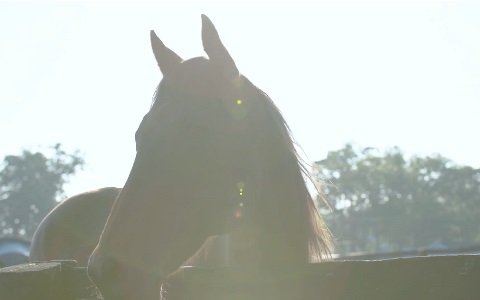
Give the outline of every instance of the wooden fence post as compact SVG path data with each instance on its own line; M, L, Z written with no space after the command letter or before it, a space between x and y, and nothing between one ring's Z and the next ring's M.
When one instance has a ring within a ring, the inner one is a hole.
M4 300L71 300L78 299L88 293L89 281L84 270L78 270L76 261L53 261L49 262L41 262L29 263L2 268L0 270L0 299Z

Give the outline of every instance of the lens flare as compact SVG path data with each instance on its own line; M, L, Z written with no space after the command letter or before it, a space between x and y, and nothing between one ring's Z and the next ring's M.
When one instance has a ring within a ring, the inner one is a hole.
M229 111L233 118L237 119L238 120L242 120L247 116L248 112L247 106L243 99L236 98L230 99L228 99L229 103L228 107Z
M242 215L241 211L237 210L234 215L236 219L237 218L238 219L242 217Z
M241 181L237 183L237 186L239 193L240 196L243 196L245 186L244 182Z

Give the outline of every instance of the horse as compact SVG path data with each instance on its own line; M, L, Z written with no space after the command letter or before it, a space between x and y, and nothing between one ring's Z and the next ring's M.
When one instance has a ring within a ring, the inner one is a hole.
M215 27L209 18L202 14L202 44L207 57L196 57L185 60L165 45L152 30L150 36L153 53L163 77L156 89L150 109L143 118L135 134L136 156L127 180L114 202L98 242L88 261L88 275L106 300L159 299L163 283L192 257L200 256L210 236L228 233L232 236L231 256L235 258L235 263L267 268L281 264L303 264L329 256L331 239L330 234L316 208L305 181L310 178L305 164L297 153L290 129L279 110L269 96L238 71L236 64L223 44Z
M56 260L73 260L77 261L78 266L87 267L88 259L91 254L98 243L101 233L114 202L122 188L110 187L106 187L99 189L86 192L75 195L60 202L42 221L37 228L32 239L29 256L29 261L34 262Z
M78 267L87 267L89 257L97 245L108 216L121 188L115 187L106 187L77 194L62 201L46 215L37 228L24 256L24 262L40 262L56 260L75 260ZM205 243L202 253L188 260L188 266L195 266L218 267L227 266L235 263L228 253L232 251L229 246L231 237L227 234L222 236L213 236ZM0 240L0 259L2 254L1 247L3 240Z

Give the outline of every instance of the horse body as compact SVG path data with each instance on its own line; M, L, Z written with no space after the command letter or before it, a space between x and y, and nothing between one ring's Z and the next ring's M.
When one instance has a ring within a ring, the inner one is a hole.
M151 35L152 48L163 77L156 91L152 107L143 119L136 133L137 154L126 184L116 197L98 242L88 262L88 272L91 279L96 284L105 300L159 299L161 284L182 265L194 259L199 264L209 264L208 251L212 247L211 236L229 233L228 243L231 254L227 260L233 264L249 264L264 268L281 264L304 264L316 258L328 255L330 237L308 191L303 175L307 175L295 150L288 126L279 111L269 97L238 72L236 65L221 41L214 26L206 16L202 15L202 43L208 58L200 57L185 60L164 45L152 30Z
M29 259L31 262L38 261L61 260L76 260L79 266L87 266L89 257L98 243L99 238L114 202L120 191L120 188L109 187L78 194L63 201L54 208L42 221L35 232L31 245Z
M24 254L30 262L58 260L76 260L79 267L87 267L89 257L97 245L101 234L116 198L120 194L121 188L111 187L106 187L74 195L64 200L53 209L42 221L37 228L29 247L29 251ZM237 263L238 259L228 259L235 256L236 242L243 239L237 236L233 238L227 235L211 237L208 242L196 256L188 260L188 266L204 266L213 267L226 266ZM227 247L232 249L227 255ZM247 241L239 243L244 246Z

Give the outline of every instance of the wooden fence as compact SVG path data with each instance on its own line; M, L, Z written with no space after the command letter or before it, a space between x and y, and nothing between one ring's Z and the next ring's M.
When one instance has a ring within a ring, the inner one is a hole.
M392 259L373 261L336 261L298 266L279 266L268 269L259 269L244 267L210 269L196 268L183 268L177 275L173 277L165 288L165 299L170 300L233 300L243 299L254 300L317 300L417 300L480 300L480 255L457 255L455 256L434 256ZM95 289L87 277L85 268L77 268L75 262L68 261L49 262L25 264L0 269L0 299L17 300L62 300L95 299Z

